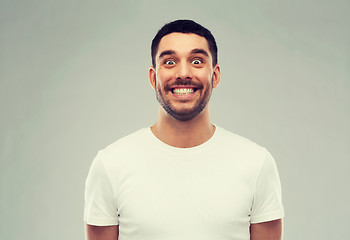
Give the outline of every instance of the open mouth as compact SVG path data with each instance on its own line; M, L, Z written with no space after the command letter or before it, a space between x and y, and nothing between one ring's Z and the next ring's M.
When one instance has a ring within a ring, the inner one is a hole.
M189 95L193 93L198 90L198 88L194 88L190 87L192 88L186 87L182 87L184 88L172 88L171 91L173 94L182 96L185 95Z

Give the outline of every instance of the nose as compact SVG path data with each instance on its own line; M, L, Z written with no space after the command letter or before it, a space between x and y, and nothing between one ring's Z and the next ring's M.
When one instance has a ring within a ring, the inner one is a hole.
M176 79L185 79L189 80L192 79L192 70L190 64L187 63L187 62L183 62L178 65L176 75Z

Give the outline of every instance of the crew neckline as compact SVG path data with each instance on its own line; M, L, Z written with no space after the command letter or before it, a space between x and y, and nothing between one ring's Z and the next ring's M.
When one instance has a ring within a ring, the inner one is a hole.
M220 129L217 125L213 124L215 128L213 135L206 141L203 143L199 145L192 147L187 148L175 147L168 144L162 141L154 135L151 129L151 127L146 128L148 134L149 134L152 141L155 145L163 150L170 152L177 153L187 153L196 152L205 149L214 142L217 137L218 133L220 130Z

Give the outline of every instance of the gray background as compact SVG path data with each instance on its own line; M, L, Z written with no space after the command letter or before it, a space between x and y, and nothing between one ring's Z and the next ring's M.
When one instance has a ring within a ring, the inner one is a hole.
M312 0L268 1L142 1L0 0L0 112L0 155L1 159L0 180L0 238L5 240L18 239L54 240L71 239L83 239L83 196L85 179L91 162L98 150L125 135L156 122L157 102L148 81L147 72L150 65L150 43L157 30L165 23L178 18L191 18L209 28L217 39L222 73L221 85L213 93L211 108L213 122L267 147L276 158L282 182L286 214L285 223L285 240L320 240L347 239L350 234L349 222L350 146L350 1L316 1Z

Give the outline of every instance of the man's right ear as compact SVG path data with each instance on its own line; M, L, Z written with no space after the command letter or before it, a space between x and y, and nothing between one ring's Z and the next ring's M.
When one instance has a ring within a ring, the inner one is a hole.
M156 89L156 72L154 67L152 65L149 69L149 81L153 89Z

